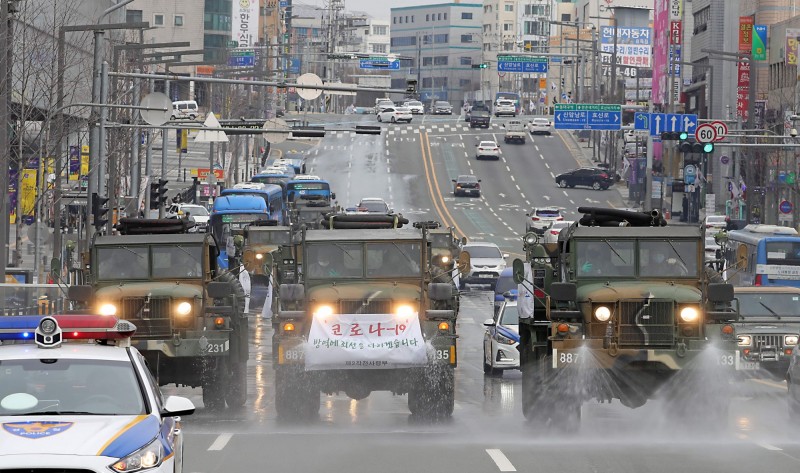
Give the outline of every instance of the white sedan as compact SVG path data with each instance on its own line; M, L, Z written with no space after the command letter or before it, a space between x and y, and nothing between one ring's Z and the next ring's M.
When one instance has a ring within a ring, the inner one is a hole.
M131 473L178 473L182 472L183 436L178 417L192 414L195 406L188 399L175 396L163 397L141 354L129 344L136 327L132 323L107 316L71 314L50 316L18 316L0 317L0 340L13 342L0 346L0 422L0 470L40 472Z
M377 114L377 122L388 122L395 123L404 121L408 123L412 122L412 114L410 109L406 107L388 107Z
M506 300L499 308L495 317L484 322L486 328L483 345L483 363L484 373L488 375L502 375L503 369L520 369L520 355L517 349L520 340L519 333L519 317L516 300Z
M528 130L531 135L551 135L551 125L550 121L546 118L534 118L528 125Z
M477 147L476 155L476 159L489 158L499 160L500 154L500 149L496 141L480 141Z
M565 221L554 221L550 227L545 230L543 242L545 244L557 244L559 235L562 230L568 227L575 222L571 221Z

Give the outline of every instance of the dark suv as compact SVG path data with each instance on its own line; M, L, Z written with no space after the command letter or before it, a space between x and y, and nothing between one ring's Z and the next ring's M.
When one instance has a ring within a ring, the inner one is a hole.
M604 190L609 188L614 182L614 180L607 171L601 168L580 168L560 174L555 177L555 181L560 188L580 186L587 186L597 190Z

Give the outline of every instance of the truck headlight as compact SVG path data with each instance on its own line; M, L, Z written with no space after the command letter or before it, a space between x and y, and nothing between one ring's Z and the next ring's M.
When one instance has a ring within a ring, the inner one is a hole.
M594 315L596 319L601 322L606 322L610 319L611 313L610 309L606 306L600 306L595 309Z
M699 315L698 310L693 307L684 307L680 312L680 317L683 322L689 323L694 322L698 319Z
M264 257L264 255L259 253L258 252L255 256L255 259L258 260L262 260Z
M184 301L179 303L176 307L176 314L184 316L190 314L192 310L192 304L186 301Z
M316 306L313 312L313 316L325 317L333 315L334 311L333 307L331 305L323 304L322 305Z
M405 318L413 316L415 312L415 308L409 304L399 304L395 306L394 311L395 316L399 318Z
M110 466L111 469L119 473L130 473L150 469L160 465L164 457L160 439L157 437L147 445L133 453L119 460Z
M797 345L798 343L798 336L796 335L787 335L785 336L784 337L784 345L786 346L790 346Z
M738 345L741 346L750 346L752 343L752 337L749 335L739 335L738 338Z
M98 311L100 315L109 316L115 316L117 312L117 308L114 304L110 303L103 303L105 304L101 304Z

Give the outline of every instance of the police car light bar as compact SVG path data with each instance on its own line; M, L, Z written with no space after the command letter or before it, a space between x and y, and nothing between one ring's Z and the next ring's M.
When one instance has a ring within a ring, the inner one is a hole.
M110 316L74 314L62 314L50 316L14 316L0 317L0 341L7 340L34 340L38 329L42 329L44 319L54 320L56 325L53 331L61 330L63 339L82 340L120 340L129 338L135 333L136 327L131 322Z

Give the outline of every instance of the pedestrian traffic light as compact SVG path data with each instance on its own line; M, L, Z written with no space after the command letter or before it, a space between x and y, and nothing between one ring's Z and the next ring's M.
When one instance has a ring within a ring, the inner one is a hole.
M96 193L92 193L92 205L93 224L97 231L101 231L102 229L108 222L107 214L109 210L106 206L110 198L100 196Z
M167 190L166 184L170 181L162 179L159 179L157 183L157 189L158 197L157 201L159 207L167 203L167 198L166 196Z
M661 141L673 141L678 140L683 141L688 139L688 132L661 132Z

